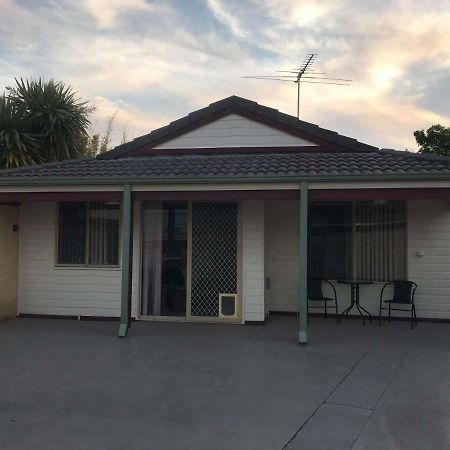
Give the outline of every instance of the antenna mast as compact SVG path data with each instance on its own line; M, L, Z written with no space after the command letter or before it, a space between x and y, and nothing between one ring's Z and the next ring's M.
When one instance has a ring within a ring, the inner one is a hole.
M280 70L275 72L282 73L289 73L289 75L260 75L244 76L243 78L289 82L293 82L297 84L297 118L299 118L300 106L300 83L325 84L330 84L344 86L348 86L352 80L346 79L325 77L326 73L322 72L317 72L311 68L318 54L310 53L304 59L300 65L301 67L290 70Z
M315 54L308 54L301 66L298 73L296 82L294 83L297 83L297 118L299 118L300 94L300 80L303 76L310 66L312 66L313 61L317 55Z

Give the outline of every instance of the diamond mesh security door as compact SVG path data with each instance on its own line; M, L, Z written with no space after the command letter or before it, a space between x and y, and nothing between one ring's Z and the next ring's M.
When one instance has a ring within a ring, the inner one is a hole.
M236 203L228 202L193 202L192 207L192 253L191 284L191 317L215 318L219 316L219 293L237 293L238 283L237 278L238 228L237 224L238 210Z

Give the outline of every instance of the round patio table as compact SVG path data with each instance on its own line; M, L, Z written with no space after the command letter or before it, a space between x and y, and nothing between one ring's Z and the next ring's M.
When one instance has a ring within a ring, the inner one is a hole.
M365 308L361 306L359 293L360 285L366 285L373 284L373 281L368 280L348 279L344 279L342 280L338 280L338 283L343 284L348 284L351 288L351 305L342 312L341 316L348 316L349 313L355 305L363 319L363 324L365 327L365 320L367 315L372 323L372 316Z

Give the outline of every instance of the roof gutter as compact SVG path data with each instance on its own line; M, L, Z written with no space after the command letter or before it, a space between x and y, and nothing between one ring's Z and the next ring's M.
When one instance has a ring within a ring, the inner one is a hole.
M63 185L67 186L100 185L149 184L221 184L244 183L250 184L257 183L286 183L291 182L300 183L306 181L312 182L361 181L445 181L450 180L450 174L424 174L420 175L414 174L387 174L371 175L347 175L325 176L281 176L235 177L182 177L148 178L141 177L129 178L123 178L119 177L103 179L94 177L79 179L55 178L47 178L40 180L4 180L0 180L0 186L48 186Z

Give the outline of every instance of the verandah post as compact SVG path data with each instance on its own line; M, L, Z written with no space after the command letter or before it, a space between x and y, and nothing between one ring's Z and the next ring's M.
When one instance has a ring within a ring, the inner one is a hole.
M307 344L307 269L308 257L307 253L308 231L308 182L301 182L300 193L299 241L299 327L298 338L300 344Z
M121 262L122 272L121 295L121 318L119 330L119 337L126 337L131 321L131 271L132 263L131 259L132 251L132 205L131 184L124 185L122 204L121 242Z

